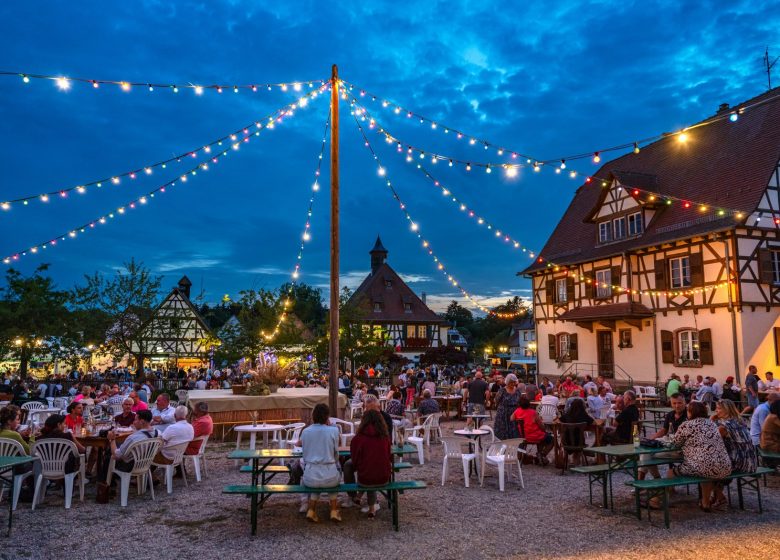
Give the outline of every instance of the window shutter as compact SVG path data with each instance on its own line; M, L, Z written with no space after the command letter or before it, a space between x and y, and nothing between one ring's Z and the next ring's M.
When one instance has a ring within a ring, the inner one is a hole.
M712 340L711 329L703 329L698 331L699 343L699 351L700 361L702 365L714 365L714 361L712 345Z
M572 361L578 360L578 334L569 334L569 356Z
M666 259L656 259L654 271L655 275L655 290L660 291L665 291L667 283L666 281L667 269L667 263Z
M546 280L545 285L546 299L547 303L554 303L555 299L554 297L555 293L555 287L554 280Z
M772 252L767 249L760 249L758 262L759 266L759 276L762 283L770 284L774 284L774 279L772 263Z
M587 279L585 282L585 296L588 300L593 298L593 282L595 282L595 276L591 278L591 282L587 282Z
M567 302L573 302L575 298L574 278L570 277L567 277L566 282L566 286Z
M702 253L692 253L689 258L691 275L691 283L692 287L702 287L704 283L704 278L702 257Z
M665 330L661 330L661 341L662 359L662 363L674 363L674 336L672 332Z
M548 334L549 359L557 360L557 351L556 336L552 334Z
M622 270L621 266L612 266L610 274L610 281L613 287L612 290L613 295L620 292L615 288L622 285L621 274Z

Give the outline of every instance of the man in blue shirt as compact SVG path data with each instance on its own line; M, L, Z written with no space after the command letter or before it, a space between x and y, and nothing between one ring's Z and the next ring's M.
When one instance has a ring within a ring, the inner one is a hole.
M772 403L780 397L780 394L774 392L767 395L767 400L755 408L751 417L750 424L750 431L751 439L754 445L759 446L760 440L761 430L764 422L769 414L769 408Z

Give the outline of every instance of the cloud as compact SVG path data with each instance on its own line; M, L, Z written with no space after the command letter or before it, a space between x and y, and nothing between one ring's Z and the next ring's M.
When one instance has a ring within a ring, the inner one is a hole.
M270 275L289 275L292 273L288 270L286 270L276 266L259 266L255 267L246 269L242 269L241 272L249 274Z
M218 259L199 257L190 259L161 263L157 265L157 271L163 273L179 270L196 269L207 269L215 267L223 262Z

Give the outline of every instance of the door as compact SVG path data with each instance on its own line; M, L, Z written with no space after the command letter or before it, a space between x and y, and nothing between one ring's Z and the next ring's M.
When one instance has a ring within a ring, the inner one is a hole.
M598 366L599 374L610 378L614 377L614 364L613 341L613 333L609 330L599 330L597 333L597 344Z

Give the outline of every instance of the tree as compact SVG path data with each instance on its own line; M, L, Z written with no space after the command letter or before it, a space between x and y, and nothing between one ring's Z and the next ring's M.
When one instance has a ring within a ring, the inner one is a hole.
M460 305L456 300L452 300L445 313L444 318L452 325L456 327L467 326L473 323L474 320L472 312L468 309Z
M30 277L23 277L20 272L14 269L9 269L6 274L7 287L0 289L0 347L10 348L10 354L20 359L20 374L26 376L30 359L49 353L49 346L58 347L60 337L69 330L68 292L55 289L52 279L41 274L49 269L47 264L41 264Z
M159 293L162 277L153 275L142 263L132 259L123 265L123 269L118 269L113 277L109 278L97 272L93 276L85 275L85 284L74 288L71 294L72 301L77 308L88 311L101 313L108 325L104 333L109 350L118 358L128 353L135 357L138 371L142 373L145 356L134 352L133 339L139 328L151 315Z
M450 345L441 347L431 348L420 356L420 365L424 367L434 364L459 365L465 365L468 360L468 356L467 352L458 350Z

